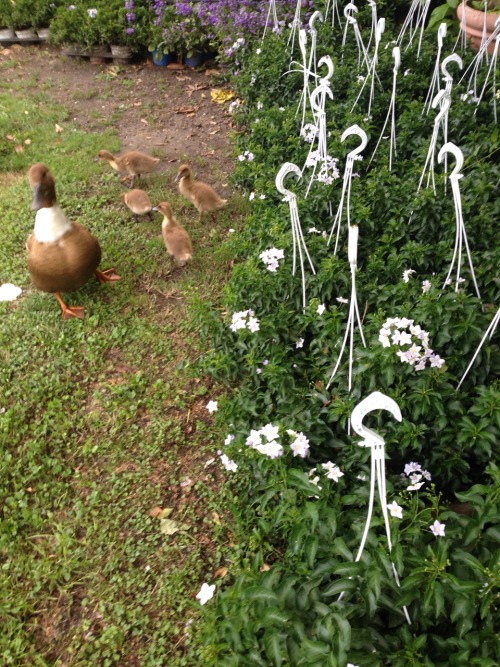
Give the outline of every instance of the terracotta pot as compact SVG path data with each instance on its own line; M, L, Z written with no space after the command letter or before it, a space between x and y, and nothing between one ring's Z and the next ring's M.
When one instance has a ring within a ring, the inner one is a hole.
M492 34L496 22L500 16L499 12L484 13L469 6L468 4L461 2L457 8L457 16L460 22L460 27L471 41L472 45L475 50L479 50L481 44L483 33L485 18L486 16L486 39ZM495 45L494 39L488 46L488 52L493 53Z

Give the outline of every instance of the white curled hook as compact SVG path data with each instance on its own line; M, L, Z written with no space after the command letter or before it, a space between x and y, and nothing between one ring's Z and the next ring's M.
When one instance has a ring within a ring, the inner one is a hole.
M391 398L377 391L371 394L359 403L354 409L351 415L351 424L353 429L363 440L358 446L371 447L375 444L384 445L384 440L377 432L363 425L363 418L369 413L376 410L385 410L391 413L396 420L402 422L402 414L398 404Z
M376 41L380 42L381 40L382 34L384 33L385 29L385 18L380 18L377 23L377 25L375 31L375 37Z
M353 24L357 23L357 19L350 14L354 13L358 13L358 8L352 3L348 3L344 9L344 15L348 23Z
M447 33L447 24L445 23L441 23L438 30L438 48L441 49L443 45L443 40Z
M306 54L307 38L307 34L305 30L300 28L299 33L299 45L301 52L305 59Z
M321 12L319 11L315 11L310 18L309 22L309 26L311 31L317 32L317 30L315 26L315 23L318 19L322 24L324 21L323 16Z
M394 65L393 72L397 73L400 67L401 63L401 59L400 48L397 46L393 48L392 53L394 60Z
M446 79L452 81L453 77L448 71L447 67L451 62L458 63L459 69L463 69L463 62L461 58L458 54L451 54L444 59L441 64L441 70L443 74Z
M444 144L440 150L438 156L438 161L439 163L443 162L446 153L450 153L454 156L456 160L456 164L449 177L450 179L455 178L459 179L462 175L460 172L464 163L464 158L462 150L453 143L449 142Z
M318 96L322 93L327 94L332 101L333 99L333 94L329 85L325 84L321 84L315 88L311 94L310 98L311 106L316 113L324 112L324 108L316 102Z
M341 142L344 142L346 138L352 135L356 135L360 137L362 141L360 145L350 152L348 153L347 158L353 160L355 156L359 154L363 151L366 146L368 142L368 138L366 132L356 124L351 126L345 130L341 137Z
M438 126L443 118L448 112L451 105L451 101L450 96L446 95L446 91L442 90L433 100L432 107L435 108L441 102L441 107L435 119L435 125Z
M322 65L326 65L328 69L328 73L323 77L319 78L321 83L329 84L329 82L333 76L334 72L334 66L331 57L328 55L321 57L317 64L319 69Z
M296 164L287 162L282 165L276 177L275 182L277 190L282 194L288 197L295 197L296 195L291 191L286 189L283 182L285 178L288 174L293 173L297 176L299 180L302 178L302 172Z

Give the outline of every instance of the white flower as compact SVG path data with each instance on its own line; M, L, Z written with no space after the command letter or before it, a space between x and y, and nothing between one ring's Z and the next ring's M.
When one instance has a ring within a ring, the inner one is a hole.
M444 537L445 535L445 525L447 524L441 524L438 520L434 520L436 521L430 526L430 529L435 536L438 537L436 536Z
M259 48L257 49L256 50L256 54L258 55L263 51L261 50L263 49Z
M224 445L229 445L235 438L235 436L231 434L228 434L228 435L224 441Z
M249 201L252 201L255 197L255 192L251 192L249 196Z
M261 432L254 429L252 429L249 436L246 440L246 445L247 445L254 448L262 443Z
M213 598L215 592L216 584L210 585L204 582L199 592L196 596L197 599L199 599L201 605L203 605L211 599Z
M399 340L399 345L410 345L412 344L412 340L411 335L407 332L398 332L400 333Z
M318 315L322 315L325 312L326 308L324 304L319 304L317 308L317 311L316 311Z
M294 456L299 456L305 458L309 453L309 441L307 437L300 431L296 436L295 440L290 446Z
M416 273L416 271L412 269L408 269L403 272L403 281L406 283L408 283L410 279L411 275L411 274Z
M426 470L423 470L422 473L423 476L426 480L431 481L432 477L430 473Z
M229 459L227 455L223 454L220 457L221 462L225 469L232 472L236 472L238 466L233 460Z
M242 162L243 161L245 161L245 155L240 154L237 159Z
M351 664L353 663L349 663L348 662L347 667L358 667L358 666Z
M269 423L260 429L259 433L267 438L268 442L274 440L279 437L279 427Z
M250 317L247 324L247 328L253 333L259 330L260 328L260 324L258 319L254 317Z
M22 293L22 289L10 283L5 283L0 286L0 301L13 301Z
M90 8L92 9L88 9L87 12L90 18L92 18L92 19L96 17L98 13L98 10L94 8Z
M404 472L407 476L409 476L415 472L420 472L421 470L421 466L419 463L415 462L409 462L411 463L405 465Z
M360 83L364 82L365 78L364 76L360 75L358 75L357 78L357 82Z
M342 297L337 297L336 299L338 303L347 304L349 300Z
M285 108L283 107L279 107L279 111L282 112L286 111L285 110Z
M218 410L218 405L217 401L214 401L212 400L207 403L206 407L209 412L212 413Z
M422 282L422 289L423 293L429 292L432 286L431 282L427 280L426 280Z
M431 367L441 368L441 367L445 362L445 360L439 357L441 356L433 354L430 357L430 363Z
M264 200L266 199L266 195L265 194L261 194L259 197L260 200Z
M411 491L415 491L420 489L423 486L424 482L420 482L408 486L407 489L407 490Z
M338 483L339 480L344 474L340 469L338 466L334 465L328 472L326 476L328 479L332 479L334 482Z
M270 459L275 459L282 456L284 453L283 447L276 441L274 440L265 444L257 445L255 448L261 453L266 454Z
M390 347L391 343L389 337L385 335L381 334L380 333L378 340L382 343L383 347Z
M388 503L387 508L392 516L396 518L402 519L402 507L398 505L397 501L393 501L390 505Z
M296 342L296 348L303 348L304 340L305 339L301 338Z
M404 71L404 76L407 76L411 71L412 70L408 69Z
M253 153L249 152L247 154L247 160L249 161L253 161L255 157Z
M235 229L231 228L227 231L230 233L235 233Z
M414 484L418 483L422 479L422 475L417 473L414 473L410 475L410 479L413 485Z
M260 100L257 104L257 109L260 110L263 108L263 104Z

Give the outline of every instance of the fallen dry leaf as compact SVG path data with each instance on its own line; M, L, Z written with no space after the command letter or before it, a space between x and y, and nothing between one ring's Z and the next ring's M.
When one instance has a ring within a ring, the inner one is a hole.
M163 534L168 535L172 535L181 530L182 526L179 522L169 519L161 519L160 530Z
M149 125L148 121L146 119L142 118L141 117L140 122L141 122L145 124L145 125Z
M32 142L31 139L27 138L29 139L27 139L24 141L25 145L31 145Z
M1 55L6 56L12 54L12 50L7 48L1 51Z
M21 153L24 152L24 149L22 145L20 144L19 144L15 146L15 150L17 153Z
M160 514L162 510L159 506L152 508L148 513L151 518L155 518Z
M171 63L167 65L166 69L171 70L182 70L186 68L187 67L183 64L179 63Z
M199 110L199 106L193 106L189 107L181 107L177 109L174 109L174 113L179 114L193 114L197 111Z
M226 567L221 567L217 569L214 574L214 578L221 578L225 577L228 573L228 568Z
M9 134L5 136L7 137L6 138L11 141L16 141L15 137L13 135Z
M65 129L56 123L55 125L55 129L56 133L62 133L64 130Z
M161 520L165 519L173 512L173 508L164 508L166 509L162 509L157 515L157 517Z
M220 130L216 129L216 130L211 131L210 130L209 135L214 135L218 133L219 133Z
M220 73L219 70L215 69L206 69L205 72L205 76L217 75Z
M229 90L230 91L225 91L221 89L211 89L211 95L212 101L217 103L222 104L234 98L234 92Z

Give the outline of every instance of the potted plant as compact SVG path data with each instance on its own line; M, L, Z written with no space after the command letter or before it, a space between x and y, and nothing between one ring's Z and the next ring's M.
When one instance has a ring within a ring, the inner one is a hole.
M181 50L183 54L186 65L192 67L196 67L204 63L205 53L209 50L210 40L207 30L203 26L198 13L198 5L192 2L184 3L177 0L175 5L176 13L176 21L172 28L179 34L181 42Z
M99 36L102 43L110 45L112 55L116 58L123 60L129 59L132 54L132 48L136 41L134 35L135 29L131 30L126 17L130 14L121 0L114 0L108 4L101 5L98 9L99 14L98 18Z
M36 3L32 4L32 9L33 25L40 39L48 39L49 33L49 27L58 7L61 3L61 0L38 0Z
M180 46L180 35L174 26L175 20L175 9L173 5L165 7L159 7L155 8L154 13L149 19L148 32L148 49L152 54L154 64L161 66L168 65L171 60L173 54L179 52Z
M0 40L7 40L9 41L15 39L15 33L13 29L12 12L13 6L11 0L0 0Z
M500 0L488 0L486 7L486 12L484 7L485 3L475 0L463 0L457 7L457 16L460 22L460 28L467 36L471 41L473 47L477 50L480 48L484 31L486 39L490 37L495 27L496 22L500 16ZM492 40L488 47L488 52L493 53L496 41Z

